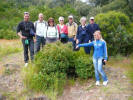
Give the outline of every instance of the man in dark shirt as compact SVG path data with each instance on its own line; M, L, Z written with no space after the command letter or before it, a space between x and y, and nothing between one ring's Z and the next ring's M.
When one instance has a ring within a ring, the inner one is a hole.
M95 31L100 30L99 25L95 23L94 18L95 17L90 17L90 22L89 20L90 24L87 25L87 33L89 33L90 37L90 41L93 41L94 40L94 36L93 35Z
M25 66L29 65L28 64L29 59L28 52L28 48L29 48L31 60L33 60L34 56L33 58L34 54L34 40L33 39L35 31L34 24L33 23L29 21L29 14L30 13L26 12L24 14L24 21L20 22L17 27L17 33L22 40L22 42L24 50L24 56Z

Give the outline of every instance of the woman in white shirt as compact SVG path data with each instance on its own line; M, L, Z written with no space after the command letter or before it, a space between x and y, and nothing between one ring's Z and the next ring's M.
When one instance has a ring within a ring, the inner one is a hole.
M56 26L53 18L49 18L48 22L48 26L46 32L46 39L48 43L52 43L58 40L59 38L59 34L58 30Z

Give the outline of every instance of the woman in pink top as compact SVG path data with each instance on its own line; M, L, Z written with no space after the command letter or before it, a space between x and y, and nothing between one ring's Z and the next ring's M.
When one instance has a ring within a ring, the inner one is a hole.
M68 39L68 28L64 23L64 17L59 17L59 24L57 26L58 31L60 35L60 39L62 43L67 43Z

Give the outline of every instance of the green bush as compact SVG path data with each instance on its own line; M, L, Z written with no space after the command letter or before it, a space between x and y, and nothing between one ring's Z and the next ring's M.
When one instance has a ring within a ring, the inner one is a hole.
M34 65L28 67L23 70L24 80L25 85L30 89L32 89L36 91L43 92L49 91L49 90L57 92L57 94L58 94L62 93L64 85L66 84L66 80L70 77L80 78L84 79L91 78L94 76L94 71L92 61L89 56L86 55L82 49L81 50L77 52L73 52L72 49L72 45L71 43L65 44L63 44L59 42L55 43L46 45L43 50L36 54L34 62Z
M17 34L15 34L17 33L12 30L6 29L1 29L0 32L0 39L4 39L2 38L7 39L14 39L18 38Z
M98 14L96 17L96 21L100 26L102 33L103 36L107 43L109 55L115 55L119 53L124 55L128 55L129 54L133 51L132 47L133 43L133 34L130 33L133 33L133 29L131 28L132 24L130 24L130 22L129 17L124 14L120 12L110 11L112 12Z

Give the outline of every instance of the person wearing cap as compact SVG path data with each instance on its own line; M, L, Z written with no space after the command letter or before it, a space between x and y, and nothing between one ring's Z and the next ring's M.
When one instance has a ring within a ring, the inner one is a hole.
M78 26L77 23L74 22L74 19L72 15L68 16L68 21L70 22L66 23L66 24L68 28L68 39L69 37L68 42L72 42L73 46L73 50L75 50L76 44L76 35Z
M17 29L17 33L19 36L21 38L24 50L24 57L25 67L27 67L29 59L28 52L28 48L30 52L30 57L32 61L34 57L34 42L33 38L35 34L35 30L34 25L30 20L29 22L29 18L30 16L28 12L24 12L24 21L22 21L18 24Z
M89 24L87 26L87 31L90 35L90 41L93 41L94 39L94 32L100 30L99 25L95 23L94 18L95 17L90 17Z
M64 23L64 17L60 16L62 17L59 17L59 25L58 23L57 28L59 33L59 37L62 43L67 43L68 41L68 28Z
M76 39L76 44L81 44L90 42L89 41L89 37L90 39L89 34L87 31L86 23L86 19L87 21L86 17L81 17L80 21L81 25L79 26L78 27L76 38L77 40ZM84 50L86 54L89 54L90 52L90 47L84 47Z
M45 44L46 40L46 32L47 26L47 22L42 19L44 18L42 13L41 12L38 16L38 21L35 21L34 26L35 26L36 34L36 39L35 52L36 53L40 51L40 47L42 47L43 48Z

